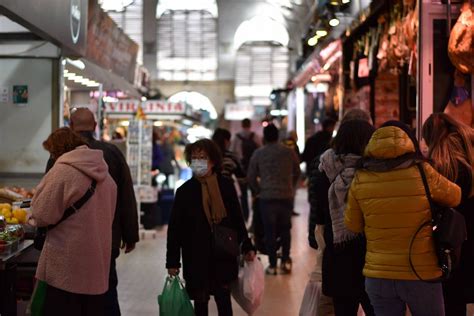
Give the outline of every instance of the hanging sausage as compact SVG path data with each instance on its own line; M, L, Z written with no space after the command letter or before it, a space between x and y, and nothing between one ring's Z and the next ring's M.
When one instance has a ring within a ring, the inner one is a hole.
M474 33L474 14L469 0L463 6L461 10L461 14L450 35L448 47L448 51L451 61L456 68L463 73L468 74L474 74L474 43L473 39Z

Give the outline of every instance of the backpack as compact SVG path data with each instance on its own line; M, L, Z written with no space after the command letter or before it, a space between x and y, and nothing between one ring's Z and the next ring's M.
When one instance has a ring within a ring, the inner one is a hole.
M254 134L253 132L247 137L245 137L239 134L237 136L241 141L242 160L241 162L243 167L246 172L248 168L250 161L251 158L253 153L258 147L257 143L254 140Z

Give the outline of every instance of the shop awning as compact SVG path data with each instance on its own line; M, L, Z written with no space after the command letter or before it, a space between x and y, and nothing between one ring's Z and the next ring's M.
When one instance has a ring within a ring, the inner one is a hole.
M142 96L139 92L130 82L108 70L103 69L94 63L83 58L81 60L84 64L84 69L77 68L71 64L67 63L65 69L70 73L74 73L81 76L95 81L103 84L103 90L110 91L121 91L128 95L131 98L139 98ZM76 83L70 80L67 80L66 84L74 90L88 90L90 89L78 83Z

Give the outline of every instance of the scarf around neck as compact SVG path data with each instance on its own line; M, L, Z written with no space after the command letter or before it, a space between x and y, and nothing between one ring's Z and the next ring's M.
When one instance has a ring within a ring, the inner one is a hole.
M210 176L204 177L195 177L200 182L202 191L202 201L205 214L208 222L212 229L213 224L217 224L221 222L223 218L227 217L227 212L224 204L222 198L218 183L216 174L212 173Z
M331 184L328 193L329 208L333 232L333 243L336 245L358 238L361 234L354 233L345 226L344 219L347 195L356 171L356 168L361 158L360 156L352 154L337 155L331 148L321 155L321 162L319 166L319 170L325 173Z

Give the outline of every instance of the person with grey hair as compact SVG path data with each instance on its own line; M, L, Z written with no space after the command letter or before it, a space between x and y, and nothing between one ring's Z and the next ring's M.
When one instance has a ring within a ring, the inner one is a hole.
M373 122L371 117L370 112L364 110L359 108L352 108L354 109L349 109L344 115L340 123L340 125L341 125L348 121L355 120L361 120L366 121L372 125L373 125Z

